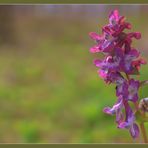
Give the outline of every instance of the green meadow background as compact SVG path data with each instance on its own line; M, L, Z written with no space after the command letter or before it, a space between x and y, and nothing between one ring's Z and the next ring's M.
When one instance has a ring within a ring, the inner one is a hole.
M142 34L142 39L139 41L134 40L133 46L138 48L145 59L148 59L148 21L147 17L148 9L148 5L59 5L6 5L8 6L1 5L0 8L0 143L121 143L142 142L142 138L133 141L127 131L117 129L115 122L115 117L106 115L102 111L105 106L112 106L116 99L114 85L107 85L97 76L97 69L93 64L93 59L100 56L89 53L89 48L95 44L89 37L88 33L94 31L101 33L101 26L108 23L108 13L115 8L119 10L121 14L126 16L128 21L132 23L133 27L132 31L140 31ZM142 80L148 79L148 65L142 67L140 76L135 78ZM148 86L144 86L140 91L139 96L143 98L148 96ZM148 133L148 126L146 123L147 129Z

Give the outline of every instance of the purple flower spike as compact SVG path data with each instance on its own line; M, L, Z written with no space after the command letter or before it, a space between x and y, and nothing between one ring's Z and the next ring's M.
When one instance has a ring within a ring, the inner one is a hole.
M137 124L135 123L136 119L135 114L138 109L131 108L128 103L133 103L135 107L138 103L138 92L141 82L132 78L131 79L132 75L139 75L140 66L143 64L146 64L146 61L140 57L140 52L132 46L133 39L141 39L141 32L133 32L127 33L123 31L126 29L131 29L131 24L125 21L125 17L119 14L118 10L115 10L110 13L109 18L109 23L102 27L102 35L98 35L97 33L92 32L88 35L90 35L91 39L95 40L96 45L90 48L90 53L103 53L104 57L101 59L94 60L94 64L99 68L98 73L101 78L108 84L114 83L116 90L116 95L118 99L116 103L111 107L105 107L103 111L110 115L116 115L116 122L119 128L124 129L128 129L130 133L133 138L137 138L139 135L139 129ZM125 112L123 111L125 108Z

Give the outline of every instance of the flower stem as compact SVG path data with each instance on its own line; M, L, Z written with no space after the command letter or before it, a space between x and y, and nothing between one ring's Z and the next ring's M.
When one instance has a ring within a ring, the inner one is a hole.
M144 122L141 122L140 124L141 132L143 136L144 143L148 143L146 130L144 124ZM138 106L138 102L133 103L135 104L135 106L136 110L140 112L141 116L145 117L145 113L140 111Z
M139 110L138 103L139 102L134 102L135 108L137 112ZM141 112L140 111L140 113L141 113Z
M126 73L127 80L129 81L130 80L130 76Z
M141 125L140 126L143 137L144 143L148 143L146 131L145 127L143 122L139 124Z

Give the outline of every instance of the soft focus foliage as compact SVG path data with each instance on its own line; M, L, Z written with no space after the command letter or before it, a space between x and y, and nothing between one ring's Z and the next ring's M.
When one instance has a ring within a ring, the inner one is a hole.
M0 115L0 142L34 142L77 143L96 143L131 142L130 136L126 131L118 130L114 124L114 118L102 113L103 107L107 104L113 105L116 99L115 95L114 86L107 88L104 84L103 80L98 79L96 72L96 67L91 63L93 56L91 57L87 49L92 46L92 42L87 35L90 30L95 30L97 25L101 27L104 23L104 17L115 7L119 9L130 20L132 24L136 24L135 30L140 30L142 34L142 38L139 44L135 43L146 59L148 54L147 47L148 30L147 27L148 22L146 13L138 8L136 12L134 6L110 6L106 7L103 5L71 6L50 6L16 6L13 18L8 24L13 24L14 30L6 33L8 35L13 34L11 42L6 41L1 43L0 54L0 106L1 110ZM142 67L140 80L147 80L148 69L146 65ZM147 85L140 90L140 98L144 98L148 96ZM101 16L102 20L98 20L101 13L105 16ZM9 10L11 15L13 10Z

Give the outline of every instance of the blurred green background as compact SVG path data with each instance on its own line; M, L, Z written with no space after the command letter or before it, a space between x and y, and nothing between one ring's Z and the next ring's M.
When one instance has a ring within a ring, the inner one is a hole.
M101 26L108 23L108 13L115 8L119 10L121 14L126 16L128 21L132 23L133 27L132 31L140 31L142 34L142 39L139 41L134 41L134 45L138 48L146 59L148 58L148 27L148 21L147 17L148 9L148 5L60 5L1 5L0 8L0 143L117 143L142 142L141 138L135 141L132 140L127 130L120 130L116 128L115 118L104 114L101 110L106 106L112 106L116 100L115 91L115 86L111 85L107 86L97 75L97 69L93 64L93 60L96 55L89 54L89 48L95 43L89 38L88 33L94 31L101 33ZM148 79L148 66L142 66L141 75L136 78L143 80ZM147 86L142 88L139 94L140 98L148 96Z

